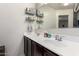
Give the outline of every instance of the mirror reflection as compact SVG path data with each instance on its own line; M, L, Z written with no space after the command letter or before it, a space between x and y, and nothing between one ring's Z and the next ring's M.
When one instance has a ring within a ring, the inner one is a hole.
M43 21L44 19L43 29L44 27L57 28L78 28L79 26L79 4L77 3L44 3L46 4L42 3L37 3L36 6L37 9L44 13ZM48 25L51 24L51 26Z

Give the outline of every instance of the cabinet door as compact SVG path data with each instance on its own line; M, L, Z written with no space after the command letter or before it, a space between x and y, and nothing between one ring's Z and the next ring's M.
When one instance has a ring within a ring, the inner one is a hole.
M24 53L27 57L28 55L28 41L27 37L24 36Z
M28 38L28 56L31 56L32 54L32 47L31 49L32 46L31 41L32 40Z
M5 46L0 46L0 56L5 56Z
M44 48L44 56L59 56L53 52L49 51L48 49Z
M44 53L42 52L44 52L43 49L43 48L40 44L36 44L37 55L39 56L43 56Z
M31 43L31 39L29 39L29 38L24 36L24 52L26 56L31 56L32 55L31 46L32 46Z
M32 43L32 56L36 56L36 44L33 40Z
M35 56L43 56L43 47L37 43L33 41L32 42L32 55Z

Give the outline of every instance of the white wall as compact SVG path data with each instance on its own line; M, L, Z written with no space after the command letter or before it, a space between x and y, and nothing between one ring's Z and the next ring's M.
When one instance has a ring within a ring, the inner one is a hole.
M57 23L56 21L56 26L58 29L58 16L61 15L69 15L68 23L68 27L71 28L73 27L73 9L64 9L62 10L56 10L56 17Z
M56 28L56 10L48 6L42 6L42 8L41 6L39 10L44 13L44 17L43 20L44 22L42 26L43 29L54 28Z
M23 55L23 48L24 50L23 45L23 35L26 30L26 28L25 24L26 26L25 21L25 14L24 11L25 13L25 9L26 7L30 7L34 8L36 6L33 4L23 4L25 3L21 4L22 3L16 4L17 3L14 4L10 3L12 4L7 3L9 4L6 3L2 4L4 3L0 4L0 41L4 43L6 46L6 51L7 55Z

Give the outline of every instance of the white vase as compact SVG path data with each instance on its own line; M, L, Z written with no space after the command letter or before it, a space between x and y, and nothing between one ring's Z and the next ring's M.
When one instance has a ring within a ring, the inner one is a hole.
M33 28L32 29L32 25L33 24L29 23L27 29L28 32L32 32Z

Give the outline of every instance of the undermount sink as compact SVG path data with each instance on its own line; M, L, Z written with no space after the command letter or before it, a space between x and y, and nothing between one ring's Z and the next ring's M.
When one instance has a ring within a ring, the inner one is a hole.
M37 38L40 38L40 41L44 43L46 43L52 45L53 44L54 46L57 46L57 47L66 47L67 46L65 40L63 40L63 38L62 38L62 41L55 40L55 35L52 35L52 37L51 38L43 37L43 35L38 36ZM38 40L39 40L39 39Z
M55 40L55 38L51 39L47 39L42 41L49 44L52 44L58 47L65 47L68 46L64 43L67 43L63 40L61 41Z

